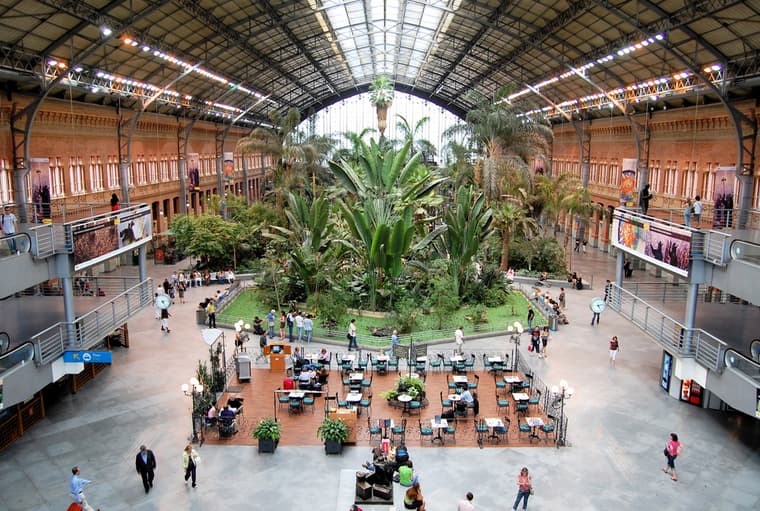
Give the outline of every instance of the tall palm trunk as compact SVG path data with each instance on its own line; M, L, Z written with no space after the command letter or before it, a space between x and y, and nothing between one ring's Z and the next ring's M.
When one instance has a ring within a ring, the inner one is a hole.
M509 253L510 243L510 230L508 226L505 226L502 231L502 250L500 266L501 271L507 272L508 268Z

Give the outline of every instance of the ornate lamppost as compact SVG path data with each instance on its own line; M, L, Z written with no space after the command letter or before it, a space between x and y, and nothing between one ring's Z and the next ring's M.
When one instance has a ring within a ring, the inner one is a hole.
M519 321L515 321L513 324L508 326L508 332L510 336L510 341L513 345L513 349L511 369L512 372L516 371L519 354L518 348L520 344L520 339L524 329Z
M181 389L184 395L192 398L192 407L191 416L193 432L192 440L193 444L198 442L198 428L196 422L196 417L197 401L200 397L205 387L194 377L189 379L189 384L185 383L181 385Z
M556 444L558 448L566 443L564 427L564 411L565 401L571 398L574 393L574 389L568 385L567 381L563 379L559 381L559 386L556 385L552 386L551 391L554 398L554 406L560 405L560 412L559 423L557 427L557 440Z

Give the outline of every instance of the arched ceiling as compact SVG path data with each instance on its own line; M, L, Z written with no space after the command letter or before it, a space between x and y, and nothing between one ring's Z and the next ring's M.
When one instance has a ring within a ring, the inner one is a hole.
M652 101L677 106L690 102L689 97L756 97L760 66L760 0L578 0L516 0L512 1L418 0L5 0L0 8L0 79L9 98L16 91L43 93L93 103L152 108L164 112L191 109L202 118L247 125L266 121L270 111L296 107L306 114L366 90L373 77L385 73L395 81L397 88L436 103L461 116L474 106L469 90L491 97L500 86L514 86L511 102L518 108L562 121L572 115L624 109Z

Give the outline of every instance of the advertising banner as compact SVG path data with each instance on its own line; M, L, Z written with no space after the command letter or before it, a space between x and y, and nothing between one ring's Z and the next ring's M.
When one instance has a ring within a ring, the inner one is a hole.
M91 220L76 223L72 225L72 232L74 248L74 270L78 271L108 259L146 243L152 238L152 224L149 209L144 208L139 210L121 210L118 215L107 215L96 217Z
M621 195L620 199L621 205L628 207L634 207L634 194L636 190L637 158L623 158L621 167L622 171L621 182Z
M49 158L30 158L30 174L32 183L32 215L34 223L51 223L51 204L50 175Z
M188 192L200 191L199 166L199 153L188 153L187 166L187 174Z
M223 152L223 176L226 181L231 182L234 178L234 161L233 152Z
M717 228L732 227L734 200L734 193L736 181L736 170L735 166L721 166L716 170L713 198L714 212L712 228Z
M672 370L673 360L673 356L667 352L663 351L662 367L661 374L661 386L664 390L669 391L670 387L670 383Z
M691 231L653 219L647 219L616 210L613 216L613 245L622 250L679 275L688 277L688 272L691 238Z

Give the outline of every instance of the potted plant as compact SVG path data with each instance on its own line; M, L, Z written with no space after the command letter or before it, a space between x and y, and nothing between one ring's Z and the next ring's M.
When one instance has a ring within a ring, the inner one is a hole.
M326 454L342 454L343 443L349 438L349 429L345 422L339 419L326 417L318 428L317 432L320 439L324 442Z
M258 452L263 453L274 453L281 436L281 426L274 418L263 418L252 432L252 436L258 440Z
M378 122L378 128L382 137L387 126L387 111L391 104L394 94L394 84L388 76L382 75L375 78L369 86L370 96L370 103L376 107Z

